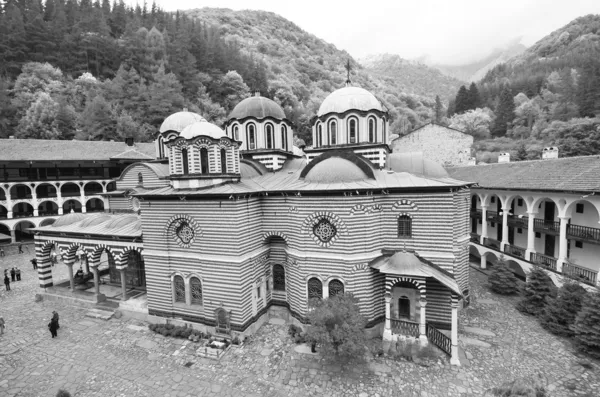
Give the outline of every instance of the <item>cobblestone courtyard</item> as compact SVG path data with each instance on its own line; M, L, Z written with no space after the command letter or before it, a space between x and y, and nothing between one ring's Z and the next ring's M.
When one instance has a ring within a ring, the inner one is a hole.
M105 321L84 317L87 309L46 301L35 303L34 296L39 290L37 278L29 262L33 255L33 246L27 246L24 255L16 255L11 246L6 257L0 259L0 270L17 264L23 271L23 281L13 283L11 292L0 291L0 314L7 322L7 331L0 338L0 396L55 396L57 389L65 387L74 397L145 396L359 396L481 396L484 390L516 378L540 373L546 379L551 396L600 396L600 365L596 361L584 366L567 341L547 333L531 318L523 316L514 309L515 298L493 296L483 285L487 276L471 269L473 302L470 308L460 313L459 343L462 349L462 367L452 367L447 363L424 367L408 362L377 357L361 364L341 365L329 363L317 356L298 353L289 339L286 325L267 324L240 349L231 349L219 363L194 356L193 343L152 333L140 321L117 319ZM46 327L53 309L59 311L61 328L57 339L52 339ZM60 263L53 269L55 280L67 278L67 268Z

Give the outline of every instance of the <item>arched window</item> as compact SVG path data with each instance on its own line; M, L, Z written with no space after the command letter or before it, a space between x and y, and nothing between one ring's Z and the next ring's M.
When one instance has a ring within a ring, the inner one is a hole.
M239 126L236 124L233 128L232 138L237 141L238 139L239 141Z
M138 175L138 185L141 186L143 185L143 176L141 172L139 172Z
M368 124L369 142L372 143L376 141L376 123L375 119L371 117L369 120Z
M329 137L329 144L334 146L337 142L337 124L334 120L330 120L328 125Z
M339 294L344 294L344 286L343 284L340 280L334 279L329 282L329 296L331 297L335 296Z
M387 142L386 137L386 121L384 118L382 121L382 139L383 143L385 143Z
M289 150L287 148L287 127L284 125L282 125L281 128L281 145L283 150L285 151Z
M196 277L192 277L190 280L191 304L195 304L202 305L202 288L200 279Z
M201 147L200 152L201 173L206 175L209 171L209 167L208 165L209 163L208 154L208 150L206 148L202 148Z
M181 152L183 168L183 174L186 175L189 173L188 154L188 150L186 149L182 149Z
M226 150L222 148L220 151L221 173L227 173L227 161Z
M319 123L317 127L317 132L316 141L317 139L316 146L318 147L322 146L322 125Z
M407 215L402 215L398 217L398 237L405 238L412 237L412 219Z
M176 275L173 280L173 284L174 292L175 302L186 302L186 296L185 285L183 277Z
M410 318L410 300L407 296L403 296L398 299L398 314L399 318Z
M358 134L357 120L353 118L348 121L348 143L353 144L353 143L357 143L357 132Z
M248 150L252 150L256 149L256 133L255 126L254 124L250 124L248 125L247 126L247 140Z
M273 127L271 124L267 124L265 127L266 135L266 148L268 149L272 149L273 147L274 136L273 135Z
M273 266L273 290L280 291L285 291L285 270L283 266L278 264L277 264Z
M322 299L323 297L323 293L322 282L317 278L312 278L308 280L308 298L310 299L315 298Z

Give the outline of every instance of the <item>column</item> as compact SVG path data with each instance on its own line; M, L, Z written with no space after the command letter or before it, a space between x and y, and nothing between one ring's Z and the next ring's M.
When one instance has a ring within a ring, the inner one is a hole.
M16 234L15 230L10 230L11 242L12 244L16 243Z
M100 295L99 282L98 266L93 266L92 269L94 277L95 293L96 296Z
M508 230L508 215L510 210L510 206L509 208L503 208L502 213L502 220L503 224L502 229L502 240L500 246L500 251L504 252L504 247L508 245L509 245L508 236L509 235Z
M72 263L66 263L64 264L68 266L69 277L70 279L70 286L72 293L74 290L75 286L74 282L73 267L74 264Z
M561 272L562 270L562 265L568 260L567 255L567 238L566 234L567 230L567 226L570 219L569 217L559 217L560 221L560 225L559 248L559 252L556 271Z
M13 211L11 210L9 211L7 211L7 219L12 219L13 217ZM11 208L13 207L8 207Z
M85 257L85 268L86 274L90 272L89 261L89 259L87 255Z
M488 236L487 212L488 205L483 205L481 206L482 214L482 230L480 239L480 243L483 245L485 241L485 240Z
M121 300L124 301L128 300L127 299L126 292L126 268L122 268L121 270L120 268L121 284L122 292L122 296Z
M391 323L390 319L391 315L391 311L390 307L391 297L389 294L386 294L385 299L386 304L385 313L385 330L387 331L391 331Z
M419 338L422 344L423 343L427 343L426 326L426 304L427 302L423 299L421 299L419 303L420 303L420 334Z
M531 260L531 254L535 252L535 237L534 222L536 213L531 212L527 212L528 216L527 242L526 257L525 259L529 261Z
M457 342L458 336L457 329L458 331L458 303L455 297L452 297L452 314L451 337L451 358L450 362L452 366L453 365L460 366L460 363L458 355L458 346Z
M481 255L480 262L481 260L480 265L481 269L486 269L487 267L487 257L486 253L484 253Z

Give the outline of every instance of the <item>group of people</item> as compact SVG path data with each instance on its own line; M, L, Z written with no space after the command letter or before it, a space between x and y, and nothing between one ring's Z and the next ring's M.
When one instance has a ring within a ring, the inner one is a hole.
M4 270L4 283L7 291L11 291L10 284L12 282L17 281L21 281L21 270L17 267L13 267L10 271L7 269ZM10 280L8 276L10 272Z
M52 338L57 337L57 330L60 328L59 323L59 316L57 312L53 310L53 314L48 326L52 336ZM5 320L0 315L0 335L3 335L6 327Z

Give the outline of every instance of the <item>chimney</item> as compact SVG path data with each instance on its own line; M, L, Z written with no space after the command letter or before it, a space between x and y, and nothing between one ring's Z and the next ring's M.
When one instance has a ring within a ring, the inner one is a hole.
M543 160L552 159L556 159L559 157L558 154L558 147L545 147L542 152L542 158Z
M474 157L469 157L467 163L467 165L471 166L472 165L476 165L476 158Z
M500 153L498 159L498 163L509 163L510 161L510 153Z
M12 136L9 136L9 139L15 139L14 135L10 135Z
M258 90L254 92L254 96L256 97L260 97L260 90L259 92Z
M126 142L127 146L133 146L134 142L134 138L132 137L126 137L125 140L125 144Z

